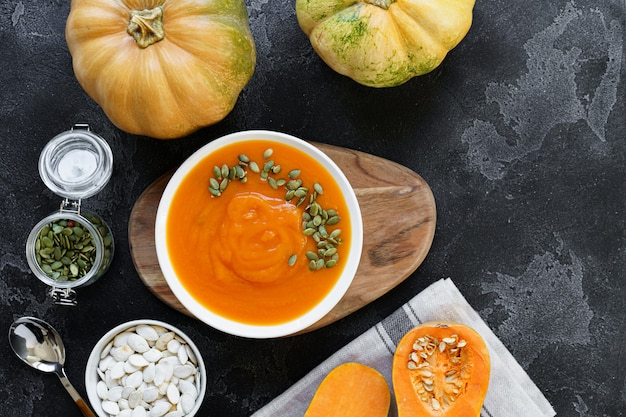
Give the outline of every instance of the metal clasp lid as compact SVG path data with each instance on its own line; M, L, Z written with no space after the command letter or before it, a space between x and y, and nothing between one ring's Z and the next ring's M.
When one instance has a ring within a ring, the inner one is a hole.
M71 288L60 288L52 287L49 292L50 297L53 299L54 304L64 306L77 306L77 301L76 292Z

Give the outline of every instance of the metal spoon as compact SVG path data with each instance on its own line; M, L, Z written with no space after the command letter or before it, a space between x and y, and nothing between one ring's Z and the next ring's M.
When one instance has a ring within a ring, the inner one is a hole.
M55 373L82 412L85 417L96 417L67 378L64 368L65 356L65 349L59 334L51 325L44 321L33 317L23 317L13 322L9 330L9 342L14 352L23 362L40 371L48 373Z

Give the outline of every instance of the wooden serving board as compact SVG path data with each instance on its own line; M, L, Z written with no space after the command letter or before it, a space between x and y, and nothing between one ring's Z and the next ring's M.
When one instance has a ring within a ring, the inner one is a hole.
M361 208L364 227L364 239L361 261L352 284L338 305L319 321L304 331L311 331L339 320L383 295L403 281L418 268L425 258L431 246L434 237L436 220L436 206L431 190L423 178L411 170L394 162L362 152L319 143L312 143L326 154L342 169L355 191ZM161 195L174 172L169 172L158 179L145 190L134 205L129 221L129 242L134 264L141 280L158 298L176 310L192 316L173 294L161 272L157 258L154 238L156 214Z

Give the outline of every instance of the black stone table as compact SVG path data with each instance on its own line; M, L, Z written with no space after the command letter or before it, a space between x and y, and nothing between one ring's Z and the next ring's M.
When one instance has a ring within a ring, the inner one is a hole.
M54 0L4 0L0 6L0 182L2 219L0 237L0 329L7 330L13 319L26 314L46 319L60 331L68 351L67 373L79 391L84 393L84 368L92 346L107 330L122 322L138 318L154 318L179 326L198 343L208 364L208 389L201 415L248 417L337 350L438 279L450 277L549 399L560 416L622 416L626 407L626 359L623 352L626 335L626 216L625 1L547 0L477 1L471 32L436 71L391 89L368 89L330 70L313 51L297 24L293 1L246 1L258 52L257 70L231 114L223 121L181 140L165 141L129 135L115 128L76 82L63 32L70 2ZM224 134L247 129L273 129L311 140L355 149L395 161L421 174L430 185L437 203L437 227L432 249L421 267L398 287L371 304L332 325L304 335L276 340L247 340L223 334L168 307L144 287L133 265L128 244L128 219L135 200L147 186L207 142ZM26 262L23 246L33 224L58 207L59 199L45 188L37 172L39 152L50 139L77 123L87 123L112 146L115 163L112 179L103 191L83 203L109 221L119 247L107 276L79 292L79 306L72 308L53 306L46 287L34 278ZM4 416L77 416L81 414L54 376L37 373L17 361L6 342L0 342L0 413Z

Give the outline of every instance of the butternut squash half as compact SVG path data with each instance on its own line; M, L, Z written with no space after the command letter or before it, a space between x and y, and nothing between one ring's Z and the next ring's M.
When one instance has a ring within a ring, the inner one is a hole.
M304 417L344 417L348 416L369 417L387 417L390 404L390 391L386 381L382 375L374 369L365 365L357 363L346 363L335 368L327 375L318 388L306 412Z
M473 329L462 324L447 322L429 322L418 326L407 333L398 344L394 355L392 373L392 381L397 404L399 417L429 416L450 417L478 417L487 392L490 376L490 362L488 349L480 335Z

